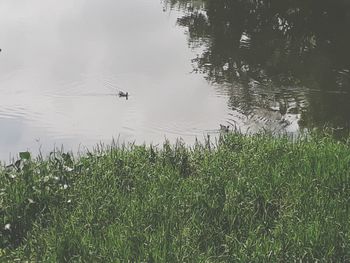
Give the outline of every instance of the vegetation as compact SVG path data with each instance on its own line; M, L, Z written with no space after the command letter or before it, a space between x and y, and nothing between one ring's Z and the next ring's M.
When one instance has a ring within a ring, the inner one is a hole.
M65 153L53 153L47 158L38 157L35 161L28 153L21 153L20 160L10 167L2 167L0 173L0 245L0 262L12 262L16 260L35 262L253 262L333 261L350 261L350 212L349 208L350 176L350 142L336 142L328 136L322 137L316 136L293 140L284 137L276 138L266 135L245 136L237 134L228 134L214 144L208 141L189 148L180 143L172 145L166 142L162 148L140 146L100 147L93 152L77 158Z

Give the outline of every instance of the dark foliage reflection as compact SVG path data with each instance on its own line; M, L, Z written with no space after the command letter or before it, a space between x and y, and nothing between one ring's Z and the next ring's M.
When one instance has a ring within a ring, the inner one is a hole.
M206 79L229 93L232 110L232 121L244 126L259 128L259 123L263 123L262 127L287 130L297 126L301 128L321 127L325 125L347 129L350 125L350 36L348 32L350 27L350 2L343 0L291 0L287 1L273 0L207 0L201 1L169 0L164 4L168 9L179 8L186 14L178 19L178 25L185 27L187 32L190 46L201 51L193 61L194 71L205 75Z

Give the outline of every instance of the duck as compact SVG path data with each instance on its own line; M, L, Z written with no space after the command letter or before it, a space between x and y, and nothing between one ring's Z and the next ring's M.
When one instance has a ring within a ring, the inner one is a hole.
M118 97L124 97L128 98L128 92L119 91L118 95L120 96Z
M227 126L220 124L220 131L225 132L225 133L229 132L229 126Z

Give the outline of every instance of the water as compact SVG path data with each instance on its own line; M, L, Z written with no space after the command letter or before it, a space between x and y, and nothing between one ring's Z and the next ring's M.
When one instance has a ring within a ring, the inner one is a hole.
M184 30L176 26L177 13L168 14L163 12L161 3L153 0L119 1L112 0L92 1L87 0L73 1L11 1L0 1L0 40L2 51L0 55L0 156L2 160L8 160L9 156L28 149L34 152L40 150L45 153L62 144L66 150L95 146L98 142L111 142L112 138L132 142L160 143L166 138L173 140L180 136L190 143L197 136L202 137L205 132L213 132L229 113L226 103L227 99L219 94L200 76L191 75L192 68L189 62L194 54L188 47ZM117 96L119 90L128 91L130 95L128 100Z
M350 36L348 29L350 25L350 1L315 0L282 2L277 0L247 1L208 0L204 1L166 0L166 6L171 10L181 10L185 13L177 19L177 24L186 30L189 45L195 50L201 49L198 56L193 58L192 63L195 72L203 74L207 80L228 95L228 104L231 111L228 121L244 130L255 132L261 130L270 130L277 133L294 133L315 128L331 127L339 137L348 133L350 125Z
M32 1L4 0L0 3L0 125L0 159L7 161L21 151L29 150L35 153L42 151L45 155L56 146L75 151L90 148L100 142L110 143L113 138L121 141L160 144L166 137L172 141L180 137L187 143L193 143L196 137L202 138L207 134L217 135L221 124L234 126L244 131L257 131L263 129L292 133L330 123L334 127L345 128L349 126L350 105L349 101L349 65L348 36L339 23L329 30L321 25L325 32L321 30L314 37L306 32L315 32L315 28L306 28L303 37L294 36L285 25L286 21L272 13L265 11L264 16L277 18L275 24L263 26L260 33L254 31L259 23L236 1L232 1L233 6L222 7L223 0L207 1L218 5L204 4L200 1L172 1L142 0L124 1L118 0ZM130 92L128 100L117 96L119 90ZM307 45L298 46L295 39L307 41Z

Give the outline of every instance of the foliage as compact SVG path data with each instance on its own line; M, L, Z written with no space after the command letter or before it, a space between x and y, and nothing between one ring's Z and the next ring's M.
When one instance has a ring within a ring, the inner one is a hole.
M167 143L160 149L150 146L106 147L77 158L65 153L52 153L47 159L39 158L35 160L28 154L22 154L21 166L2 167L0 173L0 261L27 260L33 262L245 262L337 261L350 261L350 226L349 222L350 158L349 142L338 142L327 136L313 136L292 140L286 137L274 138L267 135L244 136L237 134L229 134L222 137L215 145L208 141L204 144L198 143L190 149L179 142L174 145Z

